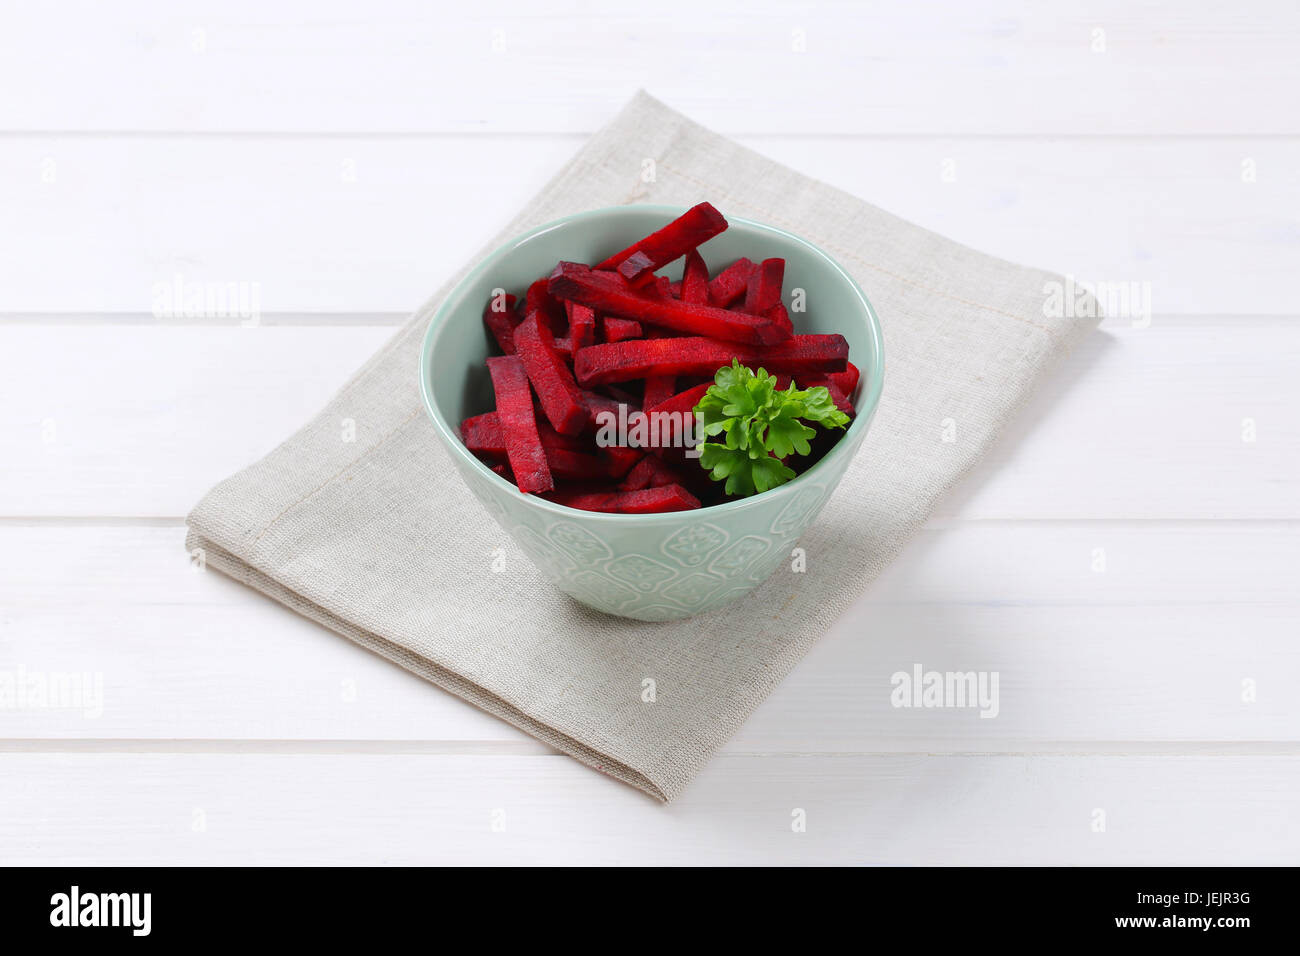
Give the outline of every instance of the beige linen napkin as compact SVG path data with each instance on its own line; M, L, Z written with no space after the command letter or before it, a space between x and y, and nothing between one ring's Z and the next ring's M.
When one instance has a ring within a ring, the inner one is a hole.
M614 618L587 609L552 587L520 554L463 484L434 434L417 392L417 349L429 320L451 284L440 290L316 417L267 457L215 487L189 515L188 548L203 548L207 563L582 761L665 801L673 799L836 618L856 599L923 522L941 495L978 459L1038 381L1096 322L1044 317L1045 285L1058 277L991 258L916 227L847 194L791 171L696 125L645 94L638 94L502 232L492 246L534 225L585 209L643 201L691 205L707 199L728 213L780 225L821 245L853 274L879 311L885 338L886 382L876 421L842 484L800 543L807 553L807 573L778 573L750 599L695 619L658 625ZM942 441L945 418L956 421L956 442ZM656 681L655 701L641 699L645 678ZM343 420L355 421L355 441L342 441ZM493 552L507 552L504 570L493 572Z

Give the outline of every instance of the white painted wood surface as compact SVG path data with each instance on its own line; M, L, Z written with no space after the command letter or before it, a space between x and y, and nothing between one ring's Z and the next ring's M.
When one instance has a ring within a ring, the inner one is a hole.
M11 754L0 757L6 780L0 837L12 862L82 864L109 858L128 864L149 864L161 857L181 864L532 864L691 865L727 863L862 864L1142 864L1155 857L1174 864L1294 863L1296 764L1263 757L828 755L719 756L676 803L665 809L561 756L406 754L148 754ZM806 832L791 832L792 812L804 811ZM1106 831L1094 833L1090 820L1104 808Z
M1300 863L1295 811L1300 773L1300 423L1300 311L1291 292L1300 255L1300 22L1293 4L1040 4L662 3L635 13L590 3L464 5L204 2L180 10L156 0L11 6L0 41L0 672L89 673L102 680L102 708L0 708L0 862ZM1094 281L1148 283L1153 317L1114 317L1071 358L894 566L824 638L675 805L663 808L184 558L182 516L207 486L268 450L306 417L639 86L760 151L978 248ZM912 667L1000 672L999 716L892 708L890 675ZM260 324L153 317L154 287L175 279L258 284ZM807 833L790 832L794 809L807 810Z
M489 239L582 143L585 135L341 136L36 134L9 138L0 154L0 205L26 226L0 235L0 312L151 313L154 284L174 280L258 283L263 313L392 313L393 322L423 303L445 276ZM1294 211L1300 204L1300 144L1292 137L1012 137L788 136L745 134L738 139L763 153L954 239L1015 261L1054 264L1084 280L1148 282L1153 310L1162 315L1294 314L1291 286L1299 237ZM1255 181L1242 181L1246 162L1253 163ZM78 281L69 281L68 264L76 263Z

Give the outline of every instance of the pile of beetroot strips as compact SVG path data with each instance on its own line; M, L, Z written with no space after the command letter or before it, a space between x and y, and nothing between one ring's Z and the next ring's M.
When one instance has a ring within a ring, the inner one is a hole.
M482 318L502 354L486 359L497 408L463 421L460 432L467 448L522 490L580 510L633 514L688 510L725 500L723 489L679 443L659 441L640 447L623 431L615 443L597 441L603 423L633 421L639 412L690 414L721 368L737 361L776 374L782 388L794 380L799 388L826 387L838 408L852 415L851 395L859 378L842 335L797 335L781 299L785 261L739 259L711 276L698 247L727 228L727 222L710 203L701 203L653 234L593 265L561 261L550 276L536 279L522 298L502 293L491 298ZM673 282L655 272L685 256L682 280ZM827 432L812 455L798 461L803 468L813 463L839 436Z

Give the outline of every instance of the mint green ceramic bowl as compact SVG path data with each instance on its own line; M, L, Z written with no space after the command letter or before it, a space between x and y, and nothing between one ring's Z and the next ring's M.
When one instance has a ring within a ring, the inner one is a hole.
M496 250L455 287L431 321L423 344L419 370L422 396L438 434L470 489L524 552L556 586L580 602L613 615L652 621L678 619L718 608L750 592L780 568L789 569L792 549L834 490L863 441L881 395L883 370L881 330L869 301L846 271L812 243L769 225L728 216L730 228L700 248L713 272L741 256L785 258L785 302L789 305L793 289L806 290L806 312L790 312L797 332L842 333L850 344L850 357L863 373L853 400L858 414L839 442L821 461L793 481L765 493L695 511L652 515L619 515L578 511L523 493L464 449L458 424L468 416L490 410L495 403L484 359L492 353L480 315L494 287L519 294L561 260L594 262L657 229L685 211L677 206L633 205L576 214L529 231Z

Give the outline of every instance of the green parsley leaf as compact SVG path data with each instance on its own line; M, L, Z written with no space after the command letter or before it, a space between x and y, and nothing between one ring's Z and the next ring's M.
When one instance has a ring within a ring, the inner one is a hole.
M766 491L796 477L796 472L782 460L811 453L810 439L818 432L809 422L827 429L845 427L851 418L835 406L825 386L800 391L793 382L784 390L776 389L777 379L760 367L756 372L733 359L732 364L719 369L711 386L694 409L700 417L704 437L724 439L702 442L700 463L714 481L726 481L725 490L729 495L746 496Z

